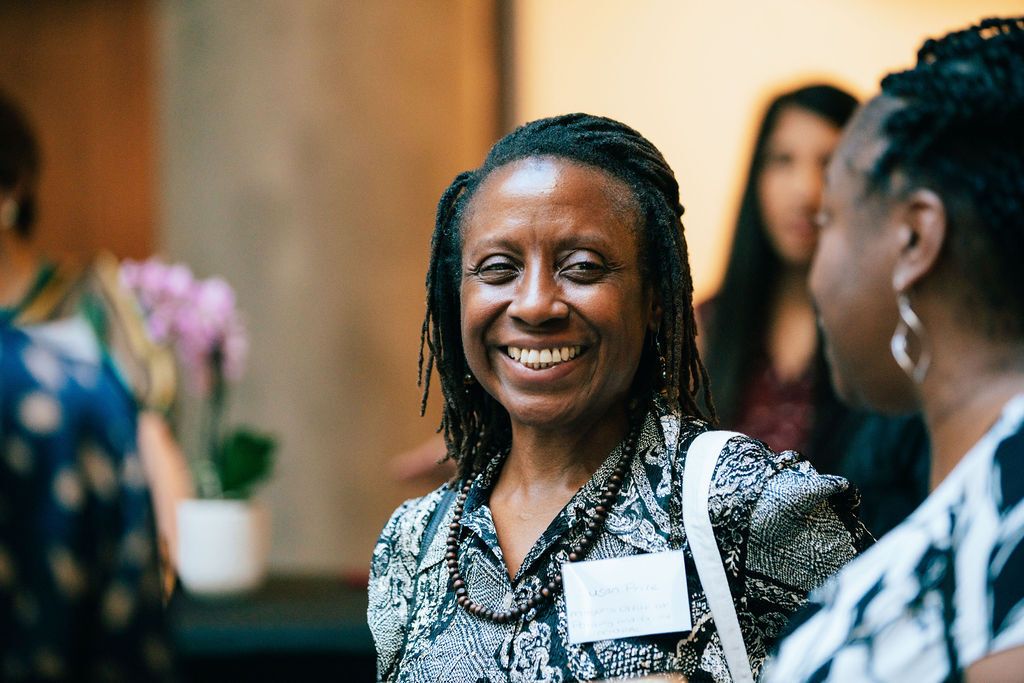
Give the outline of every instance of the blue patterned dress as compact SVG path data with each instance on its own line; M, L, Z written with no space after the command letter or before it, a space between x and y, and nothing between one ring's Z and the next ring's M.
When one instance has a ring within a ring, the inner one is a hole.
M0 680L51 680L144 681L165 679L171 663L165 637L152 512L142 465L135 449L136 405L107 366L72 360L10 327L0 325Z

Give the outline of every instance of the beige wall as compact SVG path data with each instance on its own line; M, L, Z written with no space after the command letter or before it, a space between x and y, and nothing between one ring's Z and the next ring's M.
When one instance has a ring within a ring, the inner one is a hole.
M764 3L747 0L557 0L514 0L514 123L569 111L587 111L623 120L650 138L665 154L680 181L697 298L704 298L714 290L720 277L756 122L765 100L776 88L820 77L848 87L860 96L875 92L881 74L912 64L916 50L926 36L936 36L986 16L1021 14L1021 0L772 0Z
M163 247L171 257L189 262L200 275L221 274L236 286L252 332L251 370L236 394L235 417L277 432L282 442L277 473L263 494L273 512L273 566L302 571L367 568L373 541L390 512L402 499L423 491L390 483L383 461L431 434L437 419L418 419L419 396L414 378L424 295L423 281L436 200L456 173L478 163L495 136L497 93L493 3L476 0L352 2L329 0L165 0L158 11Z

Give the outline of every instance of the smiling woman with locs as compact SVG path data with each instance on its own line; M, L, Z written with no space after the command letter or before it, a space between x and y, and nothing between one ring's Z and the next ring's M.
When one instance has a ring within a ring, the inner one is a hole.
M730 680L738 668L756 672L782 626L810 590L853 557L868 540L852 513L853 497L843 479L819 475L793 452L773 453L757 441L735 434L714 449L703 511L728 609L709 608L711 571L695 564L696 526L691 526L683 485L692 442L711 429L697 395L707 402L707 376L696 349L692 289L676 179L659 151L639 133L614 120L583 114L571 114L528 123L496 143L481 168L460 174L440 198L431 250L421 364L424 396L436 371L444 395L443 432L458 472L453 482L399 507L384 529L372 557L369 618L378 653L378 677L390 681L561 681L678 673L692 680ZM640 589L652 592L629 603L622 618L608 619L614 595ZM728 610L736 638L722 636ZM658 611L665 600L683 605L667 614Z

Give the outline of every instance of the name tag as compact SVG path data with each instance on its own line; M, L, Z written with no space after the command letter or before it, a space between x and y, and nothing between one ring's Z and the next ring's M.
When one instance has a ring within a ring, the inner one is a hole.
M645 635L689 631L692 627L683 551L679 550L619 558L562 564L562 571L567 611L569 639L573 644Z

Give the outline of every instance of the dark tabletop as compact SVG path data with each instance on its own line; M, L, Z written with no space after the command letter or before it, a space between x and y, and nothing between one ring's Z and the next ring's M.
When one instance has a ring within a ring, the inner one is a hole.
M366 622L367 595L365 587L332 576L273 576L256 592L242 596L216 599L193 597L179 587L171 598L169 612L172 634L183 670L188 681L213 680L227 672L234 678L245 673L243 669L251 669L248 680L270 679L285 670L293 675L315 670L327 675L329 670L348 673L345 680L371 680L374 660L373 642Z

